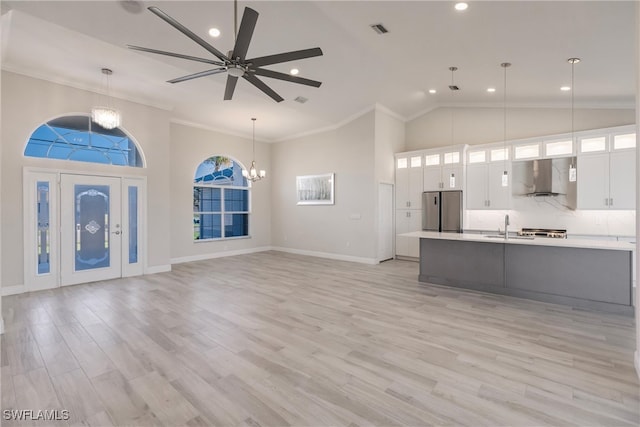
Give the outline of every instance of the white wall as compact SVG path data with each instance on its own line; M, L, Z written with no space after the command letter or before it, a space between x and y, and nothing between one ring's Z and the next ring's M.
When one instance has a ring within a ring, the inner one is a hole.
M640 89L640 56L638 53L640 50L640 7L636 4L636 57L636 125L640 124L640 97L638 93ZM640 294L636 283L635 317L636 321L636 338L635 365L637 375L640 379ZM636 211L640 210L640 150L636 150ZM640 265L640 245L636 244L636 266ZM636 217L636 240L640 233L640 219Z
M231 240L193 242L193 214L192 191L194 175L197 167L203 160L214 155L222 155L233 158L248 169L252 159L252 144L251 140L204 129L172 123L170 127L171 143L170 155L171 159L170 187L171 211L170 233L171 237L171 258L173 262L178 262L211 257L222 252L242 251L271 246L271 191L273 170L270 159L270 145L256 142L256 163L259 169L267 170L267 178L252 184L251 197L250 233L251 237ZM247 117L247 126L251 125Z
M1 190L2 195L0 231L2 235L2 287L23 285L23 246L22 171L25 166L98 174L120 173L147 177L147 195L149 216L147 224L148 238L147 258L149 267L162 269L169 267L169 212L170 202L167 193L169 186L169 112L155 108L121 100L116 100L116 106L121 110L123 117L123 129L136 139L145 155L147 168L125 168L114 166L28 157L23 156L24 147L31 133L43 123L53 118L71 113L88 113L93 105L99 100L99 96L90 92L2 71L2 123L1 136L3 153L1 167Z
M507 114L507 136L508 140L571 132L571 109L509 108ZM503 127L504 113L502 108L453 108L454 118L454 143L471 145L503 141ZM406 151L445 146L451 144L451 108L438 108L406 123ZM635 111L631 109L575 109L575 131L634 124L636 119Z
M376 230L375 226L376 192L374 166L375 136L375 111L371 111L337 129L275 144L272 148L272 246L289 250L331 254L348 259L356 259L367 262L373 262L375 255ZM335 205L296 206L296 176L320 174L335 172ZM349 219L353 215L359 215L360 219Z

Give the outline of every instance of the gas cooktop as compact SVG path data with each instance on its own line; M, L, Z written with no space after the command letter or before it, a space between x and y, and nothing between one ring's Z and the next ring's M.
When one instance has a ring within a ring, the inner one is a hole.
M567 238L567 229L553 229L531 228L522 228L517 234L520 236L543 237L556 238Z

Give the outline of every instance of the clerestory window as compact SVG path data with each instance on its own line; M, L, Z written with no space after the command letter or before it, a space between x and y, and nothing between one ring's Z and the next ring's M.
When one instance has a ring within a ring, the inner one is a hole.
M143 160L133 140L120 128L106 129L91 121L89 116L64 116L51 120L37 128L32 134L25 148L24 155L31 157L47 158L134 167L143 167Z

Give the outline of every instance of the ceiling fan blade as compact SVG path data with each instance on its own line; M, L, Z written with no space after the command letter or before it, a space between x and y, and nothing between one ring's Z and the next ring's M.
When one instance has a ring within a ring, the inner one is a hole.
M158 8L154 6L147 8L153 13L159 17L198 44L218 58L223 61L228 62L229 58L221 52L174 19Z
M235 76L228 75L227 77L227 81L225 89L224 98L224 100L231 100L233 96L238 79L238 77L233 77Z
M277 102L283 101L284 99L268 86L263 82L252 74L245 73L242 78L244 78L259 89L269 96Z
M233 59L239 58L244 61L258 18L259 13L249 7L245 7L233 52Z
M250 63L255 67L258 67L301 59L324 55L322 51L318 46L317 48L313 48L295 51L261 57L250 59L245 62Z
M170 83L177 83L193 79L207 76L220 73L228 71L226 67L216 68L217 69L208 70L196 73L181 77L173 79L168 81Z
M317 81L299 77L287 74L266 69L258 68L254 70L250 70L250 72L253 72L257 75L273 78L295 83L316 87L320 87L322 82Z
M215 65L221 66L225 65L224 63L203 58L186 55L165 51L158 50L154 49L131 45L127 45L128 48L134 50L151 53L169 56L184 59L205 63Z

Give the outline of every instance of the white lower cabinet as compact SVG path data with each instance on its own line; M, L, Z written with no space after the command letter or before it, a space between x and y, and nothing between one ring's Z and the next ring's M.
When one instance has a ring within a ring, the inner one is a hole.
M502 186L502 177L505 167L504 163L485 163L481 164L467 165L466 182L466 208L471 210L508 209L510 205L511 185L511 178L510 164L507 164L507 170L509 174L509 185L505 187Z
M422 228L422 210L396 210L396 256L419 258L419 238L400 236L401 234L416 231L420 231Z

